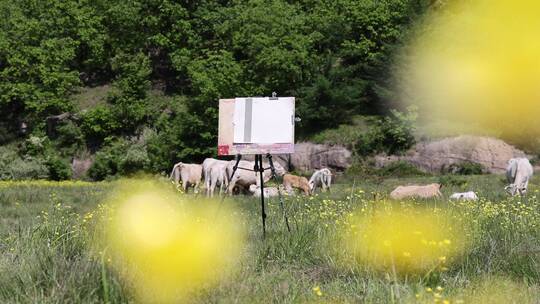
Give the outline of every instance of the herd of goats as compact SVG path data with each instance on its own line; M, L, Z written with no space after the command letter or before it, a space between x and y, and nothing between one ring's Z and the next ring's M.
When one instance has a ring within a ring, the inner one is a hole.
M189 187L193 187L197 193L202 178L207 196L213 196L215 190L218 186L220 195L225 189L229 194L238 193L250 193L257 197L261 195L259 173L250 169L254 167L254 162L242 160L238 163L238 167L245 170L237 170L233 173L236 161L229 161L206 158L202 164L188 164L180 162L174 165L170 177L177 186L181 180L183 189L186 193ZM294 195L294 190L298 189L306 195L311 195L319 187L323 191L330 190L332 179L332 172L327 168L323 168L314 172L309 180L303 176L299 176L288 173L278 162L274 163L275 175L283 178L282 189L289 195ZM506 172L507 181L509 185L505 187L506 191L513 196L518 194L522 196L526 193L529 181L533 174L533 167L527 158L513 158L508 161ZM411 198L428 198L441 197L441 184L435 183L427 185L415 185L399 186L390 193L390 198L397 200ZM463 200L475 200L479 198L474 191L451 194L450 199ZM279 189L275 187L264 187L264 197L270 197L279 195ZM274 174L270 171L264 171L263 179L266 183Z
M204 179L204 186L207 196L213 196L216 188L219 187L219 192L221 195L225 189L229 194L238 193L251 193L255 196L261 196L259 172L252 171L255 163L251 161L241 160L238 164L238 169L233 173L236 160L229 161L207 158L200 164L188 164L180 162L174 165L170 177L177 186L181 180L183 191L187 192L189 187L193 187L197 191L200 185L201 180ZM294 194L294 189L299 189L306 195L311 195L318 187L325 191L330 189L332 178L332 172L327 168L323 168L314 172L309 180L303 176L299 176L288 173L279 163L274 162L275 175L283 178L283 189L290 195ZM263 188L265 197L277 196L280 193L278 187L265 187ZM273 174L272 171L264 170L263 177L264 182L269 181ZM268 167L268 164L263 164L264 168Z

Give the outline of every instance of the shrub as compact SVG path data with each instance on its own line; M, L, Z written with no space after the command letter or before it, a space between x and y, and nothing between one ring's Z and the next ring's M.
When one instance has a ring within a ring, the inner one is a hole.
M415 124L417 117L416 108L411 107L404 113L392 109L391 115L383 117L368 117L356 118L354 125L342 125L335 129L322 132L312 137L313 141L321 143L343 145L352 150L354 154L362 156L372 155L377 153L396 154L410 149L416 142L413 134L415 129Z
M329 129L321 132L311 137L310 141L317 143L333 145L341 145L346 147L356 154L360 149L359 145L364 145L364 138L373 126L375 120L373 117L363 116L358 116L354 118L354 121L351 125L346 124L342 125L335 129Z
M0 146L0 179L3 180L14 179L18 180L31 179L43 179L48 177L49 171L42 156L27 156L23 159L18 153L17 148L17 143L13 143L5 146ZM26 142L20 146L29 147ZM32 141L42 142L35 138Z
M56 145L63 154L64 155L74 155L76 151L78 151L84 148L84 135L81 130L76 124L71 121L68 121L63 123L58 126L57 131Z
M24 141L21 147L21 153L26 155L33 156L44 156L50 147L50 142L46 136L31 135Z
M99 151L95 155L94 161L88 172L88 176L94 180L101 180L118 175L129 175L140 171L144 171L148 169L150 165L150 161L146 149L145 143L134 143L121 139L116 139L108 143Z
M351 165L345 172L346 175L351 176L359 177L363 177L367 178L377 176L377 170L375 167L375 162L371 159L364 159L357 156L353 158Z
M439 177L439 182L440 184L448 187L449 186L462 187L466 185L467 184L467 180L463 178L451 175L445 175Z
M128 175L148 169L150 162L146 149L143 145L139 144L135 144L137 145L130 146L127 151L126 154L121 157L118 166L118 170L120 174L124 175Z
M419 169L413 165L405 161L397 161L389 164L381 169L377 170L377 174L383 176L399 177L416 176L423 176L427 174Z
M48 178L49 171L42 158L35 158L29 157L25 159L17 158L12 162L8 166L6 169L11 179L17 180L32 179L44 179Z
M388 154L393 154L408 150L410 148L416 143L413 133L415 128L414 124L417 118L416 108L410 107L405 114L395 110L391 110L391 115L377 120L375 126L365 139L366 150L374 152L384 152Z
M103 180L109 177L114 176L119 172L119 164L122 158L127 151L127 144L125 140L119 139L121 140L114 140L106 145L99 151L95 155L94 161L92 165L88 171L88 175L91 179L96 180Z
M484 173L485 171L484 167L480 164L471 162L463 162L461 163L453 164L447 167L442 169L443 173L446 173L462 175L479 175Z
M113 134L120 128L119 124L116 120L113 112L109 107L100 105L93 108L82 115L81 124L81 130L85 137L90 143L99 145L103 142L105 138Z
M88 171L88 176L92 179L97 181L105 179L110 176L114 176L118 170L118 165L117 167L118 160L115 156L104 151L100 151L96 153L94 161Z
M217 128L217 120L215 121L201 117L186 111L183 105L184 99L178 99L171 104L172 110L170 113L162 113L155 124L156 132L147 138L147 149L151 164L152 170L160 172L169 170L171 165L175 162L181 160L185 162L201 162L207 157L214 155L217 151L215 147ZM209 125L214 127L214 131L208 131ZM209 109L210 112L215 109Z
M59 157L55 156L50 156L48 160L47 160L45 164L48 170L48 173L49 179L55 180L57 181L70 179L71 177L71 168L66 162L62 161Z
M12 178L11 170L11 166L15 160L19 158L14 144L10 145L0 146L0 180L4 180Z

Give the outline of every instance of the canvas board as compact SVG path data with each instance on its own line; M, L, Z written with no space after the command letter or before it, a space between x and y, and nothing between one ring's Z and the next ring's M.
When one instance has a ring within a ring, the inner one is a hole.
M281 97L276 99L272 99L267 97L257 97L251 98L220 99L219 105L218 155L255 154L285 154L294 153L294 114L295 101L294 97Z

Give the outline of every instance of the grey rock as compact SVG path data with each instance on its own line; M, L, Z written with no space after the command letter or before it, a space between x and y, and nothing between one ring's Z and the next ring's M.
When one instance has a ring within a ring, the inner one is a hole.
M419 143L404 155L400 156L393 155L389 156L385 155L379 155L375 157L376 167L383 167L393 162L400 160L406 161L427 172L438 173L446 169L464 162L470 162L482 165L485 170L490 173L504 173L509 159L516 157L526 157L524 152L505 142L499 139L488 137L465 135L447 138L439 140L423 142Z

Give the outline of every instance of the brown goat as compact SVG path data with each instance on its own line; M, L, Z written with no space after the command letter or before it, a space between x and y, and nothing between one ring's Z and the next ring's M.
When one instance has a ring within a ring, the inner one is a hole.
M309 182L307 178L290 174L284 174L283 177L283 185L286 191L291 191L293 187L299 189L303 191L305 195L310 195L311 191L310 190Z
M436 183L426 185L421 185L399 186L390 193L390 198L398 200L402 199L415 198L422 198L424 199L437 197L441 197L442 195L440 191L441 184Z

